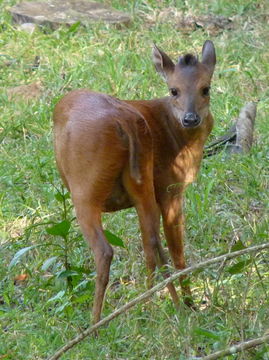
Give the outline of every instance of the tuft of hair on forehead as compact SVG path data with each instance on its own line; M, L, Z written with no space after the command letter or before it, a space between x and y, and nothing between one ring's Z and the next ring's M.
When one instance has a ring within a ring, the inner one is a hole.
M179 57L178 64L182 66L193 66L197 65L198 61L198 57L193 55L194 54L186 54L183 56Z

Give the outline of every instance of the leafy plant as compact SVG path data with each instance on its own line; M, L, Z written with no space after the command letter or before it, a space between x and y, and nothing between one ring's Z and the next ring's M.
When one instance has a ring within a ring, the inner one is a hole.
M267 241L269 224L268 161L268 89L269 55L267 50L268 26L268 1L214 0L205 3L197 0L180 2L169 0L158 2L152 0L129 2L114 0L110 2L115 8L132 13L133 19L129 27L120 29L100 23L85 27L75 24L69 28L61 27L55 31L42 27L30 35L16 27L6 9L16 1L7 0L1 2L0 39L1 50L0 63L1 110L0 117L0 181L0 358L24 360L45 357L90 323L90 310L94 289L95 267L93 255L87 248L74 217L69 194L59 184L59 176L54 162L51 117L54 105L65 92L77 88L89 88L125 99L148 99L166 96L167 90L155 72L151 60L151 43L155 43L176 61L178 56L185 52L199 53L204 40L212 38L217 50L217 66L212 85L211 106L215 121L213 138L223 133L245 102L259 100L255 133L255 143L249 155L228 157L220 154L204 160L197 181L187 189L185 205L186 209L186 258L188 263L196 263L202 259ZM178 312L174 309L166 292L157 293L150 303L141 305L122 318L117 319L101 330L99 338L84 342L65 357L71 360L92 358L101 359L190 359L204 355L233 343L258 336L265 331L269 320L268 280L269 269L266 255L245 257L191 275L193 294L198 311L193 313L181 305ZM104 314L108 313L145 290L145 269L137 217L133 208L103 216L106 238L115 248ZM214 36L209 30L198 28L186 36L172 20L161 21L171 9L187 14L214 14L228 16L232 21L233 29ZM7 88L41 82L42 92L40 97L29 101L10 99L7 94ZM237 355L238 360L268 359L268 345ZM40 56L40 67L30 70L36 56Z

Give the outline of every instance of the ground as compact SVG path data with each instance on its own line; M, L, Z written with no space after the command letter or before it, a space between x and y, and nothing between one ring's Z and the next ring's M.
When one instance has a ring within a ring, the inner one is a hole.
M0 319L0 359L14 360L39 359L45 358L90 324L95 271L92 254L88 251L75 220L71 204L61 184L54 160L52 138L51 114L56 101L70 89L85 87L127 99L148 99L167 95L167 89L155 71L151 61L151 50L153 41L175 60L184 52L200 53L204 41L209 38L215 43L218 64L213 78L211 107L215 118L215 125L211 139L222 134L247 101L259 101L253 148L249 154L229 157L222 153L204 160L198 179L187 191L185 204L186 218L186 256L189 265L234 249L268 242L269 196L268 159L269 65L268 36L269 5L267 1L220 0L198 1L139 1L128 2L121 0L105 1L117 9L131 13L133 20L131 26L121 28L100 24L83 27L78 25L53 31L48 28L36 29L31 35L18 29L12 22L7 10L16 1L6 0L1 2L0 39L1 158ZM194 312L181 305L179 311L175 310L166 291L156 294L149 303L139 305L101 330L98 339L89 338L66 354L62 359L173 359L188 360L197 358L241 341L261 336L268 329L269 311L268 287L268 259L265 254L241 257L231 262L210 267L192 275L190 280L198 310ZM104 227L123 240L124 246L116 246L104 314L108 314L146 289L146 276L139 229L135 212L131 209L104 216ZM172 16L162 16L172 9L196 16L210 14L230 17L233 27L216 33L206 26L181 32ZM265 345L226 359L257 360L269 360L269 347ZM23 96L22 91L13 96L11 88L30 84L34 95Z

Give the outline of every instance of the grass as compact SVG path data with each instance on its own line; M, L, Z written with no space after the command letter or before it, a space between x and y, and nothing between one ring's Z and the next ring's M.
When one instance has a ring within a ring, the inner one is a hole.
M71 88L87 87L126 99L148 99L167 95L167 90L153 68L151 61L151 47L153 41L175 59L180 53L188 51L200 52L203 43L209 36L207 31L200 29L188 35L181 34L171 23L148 24L144 19L168 6L177 6L180 10L198 14L215 13L232 17L236 23L235 30L225 31L212 39L217 49L218 62L212 89L212 109L216 122L212 137L221 135L246 101L259 100L254 147L249 155L228 157L222 154L204 160L197 182L189 187L186 194L186 253L189 264L229 251L234 246L248 246L268 241L269 224L268 131L269 93L268 89L269 55L267 44L269 7L266 1L247 1L210 0L206 5L200 1L132 1L113 0L108 3L133 15L133 21L129 28L118 29L101 24L69 30L63 27L53 32L48 29L38 29L31 35L18 30L13 24L6 9L16 1L1 1L0 43L1 156L0 281L0 358L21 360L45 358L90 323L95 271L92 254L88 251L73 216L70 201L66 200L67 212L57 194L62 193L61 183L55 166L52 143L51 114L56 101ZM268 328L269 315L268 306L268 260L265 256L245 257L223 267L212 267L191 277L193 292L200 311L192 312L183 306L176 312L166 292L154 296L151 303L140 305L124 316L116 319L100 332L99 338L85 341L65 355L62 359L194 359L234 343L263 334ZM134 210L128 210L104 216L105 227L122 238L126 248L115 247L115 255L111 269L111 279L103 314L107 314L145 290L145 269L137 219ZM26 102L19 99L10 99L5 92L7 88L35 82L42 83L42 95L37 99ZM229 356L227 360L269 360L269 347L264 345L235 356ZM47 229L64 218L72 222L71 230L66 239L48 234ZM17 251L32 246L13 266L8 267ZM30 70L36 56L40 56L41 64L37 70ZM26 281L13 280L20 274L27 274ZM65 280L71 278L73 290L68 291ZM67 259L70 272L64 268ZM11 60L10 67L4 64Z

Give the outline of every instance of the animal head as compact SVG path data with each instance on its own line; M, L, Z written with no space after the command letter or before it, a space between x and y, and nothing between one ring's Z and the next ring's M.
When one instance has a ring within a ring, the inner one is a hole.
M216 57L214 45L211 41L207 40L203 45L201 62L195 55L187 54L180 57L175 65L171 58L161 50L155 44L153 50L153 61L157 71L165 80L169 88L171 109L176 120L185 128L195 128L199 126L207 116L209 111L210 93L210 88L211 80L216 62Z

